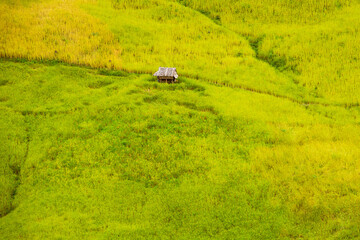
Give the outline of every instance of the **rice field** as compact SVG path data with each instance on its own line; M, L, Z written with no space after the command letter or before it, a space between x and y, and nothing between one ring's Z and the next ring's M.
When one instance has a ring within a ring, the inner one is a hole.
M0 4L0 206L0 235L3 239L360 239L360 201L359 94L359 2L354 0L322 1L266 1L140 0L133 1L123 0L41 0L2 0ZM161 84L151 75L160 66L176 66L180 76L178 84Z

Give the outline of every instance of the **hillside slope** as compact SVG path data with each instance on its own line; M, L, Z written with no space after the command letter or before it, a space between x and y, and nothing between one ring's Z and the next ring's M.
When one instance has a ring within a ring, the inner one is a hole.
M320 1L254 0L250 1L158 0L40 0L2 0L0 6L0 167L0 236L5 239L297 239L360 239L359 223L360 185L359 85L359 0ZM159 84L151 74L160 66L176 66L180 75L178 84Z

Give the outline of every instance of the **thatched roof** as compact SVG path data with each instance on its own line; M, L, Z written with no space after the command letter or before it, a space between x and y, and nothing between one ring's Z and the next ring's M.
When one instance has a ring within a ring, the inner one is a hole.
M163 67L159 67L159 70L152 76L165 77L173 77L178 78L178 75L176 71L176 68L169 68Z

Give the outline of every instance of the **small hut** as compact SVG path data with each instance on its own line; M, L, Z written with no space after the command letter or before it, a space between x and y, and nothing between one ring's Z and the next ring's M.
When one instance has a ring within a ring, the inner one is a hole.
M173 68L159 67L159 70L152 76L157 76L158 82L161 82L172 83L177 81L178 75L176 71L176 68Z

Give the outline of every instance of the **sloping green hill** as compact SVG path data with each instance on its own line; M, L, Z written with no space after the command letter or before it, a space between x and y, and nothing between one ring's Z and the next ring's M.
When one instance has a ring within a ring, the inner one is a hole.
M58 0L26 1L0 1L0 143L0 236L4 239L291 239L359 239L360 169L358 85L359 67L359 1L240 1L90 0ZM176 66L180 75L179 84L159 84L151 74L160 66Z

